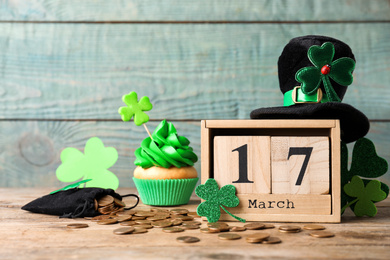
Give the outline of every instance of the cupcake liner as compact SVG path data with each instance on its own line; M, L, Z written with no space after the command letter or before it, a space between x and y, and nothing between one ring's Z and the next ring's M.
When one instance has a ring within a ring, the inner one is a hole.
M134 182L138 191L143 204L147 205L160 206L170 206L187 204L193 192L197 182L199 178L183 179L166 179L162 180L148 179L140 179L133 177Z

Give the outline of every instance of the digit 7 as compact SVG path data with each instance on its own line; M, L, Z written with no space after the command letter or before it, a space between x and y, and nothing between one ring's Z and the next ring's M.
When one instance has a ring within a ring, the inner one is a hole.
M295 185L301 185L302 181L308 165L313 148L314 147L290 147L289 152L287 159L287 160L293 155L305 155L305 158L303 163L299 174Z

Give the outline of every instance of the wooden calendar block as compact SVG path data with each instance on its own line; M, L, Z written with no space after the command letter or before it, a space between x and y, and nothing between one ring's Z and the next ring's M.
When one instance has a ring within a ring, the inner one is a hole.
M233 184L236 188L237 193L245 194L248 193L270 193L271 188L270 169L270 136L218 136L214 138L214 177L220 186L223 186L229 184Z
M330 169L329 158L330 154L329 145L329 138L324 136L294 136L278 137L271 137L271 144L272 190L271 194L328 194L330 185Z

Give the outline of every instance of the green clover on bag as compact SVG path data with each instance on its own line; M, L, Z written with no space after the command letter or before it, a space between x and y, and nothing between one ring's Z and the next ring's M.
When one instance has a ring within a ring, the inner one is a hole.
M239 205L239 200L235 194L237 189L232 185L225 185L220 189L215 179L210 178L204 184L197 187L195 191L196 195L205 200L197 208L197 214L200 216L205 216L210 223L217 222L221 216L220 207L228 214L234 218L240 221L245 223L245 220L234 215L227 211L224 206L229 207L235 207Z
M325 42L321 47L314 45L309 48L308 53L308 58L315 67L305 67L298 70L295 76L297 81L301 83L301 89L304 94L313 94L319 87L322 80L329 102L341 102L341 100L331 85L330 78L342 86L347 86L351 84L353 80L352 73L355 67L355 61L352 59L347 57L343 57L333 61L335 50L333 44L329 42Z
M348 195L357 198L345 205L342 211L343 211L348 207L355 203L356 203L353 210L356 216L360 217L366 215L372 217L377 214L377 209L374 203L382 200L386 198L387 194L381 190L381 182L377 180L371 180L365 187L363 180L357 176L353 176L351 182L344 186L344 192Z

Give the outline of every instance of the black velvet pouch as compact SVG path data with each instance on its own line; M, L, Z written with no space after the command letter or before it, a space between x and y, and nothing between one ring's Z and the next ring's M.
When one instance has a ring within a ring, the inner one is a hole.
M133 208L138 205L139 200L138 196L133 194L122 196L111 189L95 188L74 188L72 189L64 190L38 198L23 206L22 209L36 213L39 213L59 216L62 218L92 217L100 214L95 208L94 200L107 195L109 195L122 201L122 197L132 196L136 197L137 201L135 205L129 208Z

